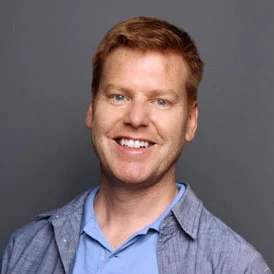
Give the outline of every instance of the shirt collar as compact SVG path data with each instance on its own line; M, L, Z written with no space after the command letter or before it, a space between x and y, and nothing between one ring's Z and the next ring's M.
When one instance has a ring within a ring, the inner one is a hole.
M95 214L94 209L94 199L99 189L99 186L95 186L89 194L85 202L84 207L82 220L81 229L81 233L82 233L85 227L92 221L97 223Z
M199 223L203 207L201 200L199 200L192 190L189 185L186 185L186 188L185 193L178 203L174 206L172 210L171 210L180 226L192 239L196 239L197 238Z
M154 229L159 232L161 223L166 216L167 216L170 211L178 202L183 196L185 191L185 185L180 183L176 184L176 185L179 190L178 194L176 196L169 206L166 209L152 224L148 226L148 229Z
M81 227L81 233L87 229L89 226L88 230L98 225L97 222L94 210L94 199L99 189L99 186L96 186L89 194L85 202ZM178 202L183 196L185 191L185 185L180 183L176 184L179 191L175 198L162 214L152 223L144 228L140 231L140 234L145 234L151 229L155 230L159 232L161 223L170 211Z
M200 218L202 212L203 206L202 202L199 200L192 190L190 186L186 184L185 186L186 188L184 194L174 207L171 210L161 223L160 228L165 227L171 226L172 225L174 218L180 226L193 240L197 238L198 229ZM69 203L63 207L56 210L38 215L35 219L41 219L48 218L50 222L64 217L73 215L74 221L79 227L76 231L82 232L82 229L80 231L81 219L83 220L85 201L91 192L95 191L94 197L98 190L98 187L94 187L90 192L88 191L78 196ZM82 228L84 223L82 220Z

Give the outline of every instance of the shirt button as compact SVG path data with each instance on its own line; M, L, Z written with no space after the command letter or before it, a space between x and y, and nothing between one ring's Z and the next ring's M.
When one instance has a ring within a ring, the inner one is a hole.
M67 239L63 238L63 242L66 243L67 243Z

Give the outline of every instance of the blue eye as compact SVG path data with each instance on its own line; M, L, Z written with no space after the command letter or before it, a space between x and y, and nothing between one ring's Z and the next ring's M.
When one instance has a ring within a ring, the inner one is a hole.
M117 106L125 105L129 101L128 97L122 94L117 94L113 93L113 94L108 95L108 99L111 104Z
M115 98L117 101L121 101L125 100L125 97L122 95L115 95Z
M162 99L157 99L156 103L161 106L165 106L166 105L166 101Z

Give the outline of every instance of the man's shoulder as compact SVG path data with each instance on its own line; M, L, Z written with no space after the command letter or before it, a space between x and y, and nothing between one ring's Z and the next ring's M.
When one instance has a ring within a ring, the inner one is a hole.
M223 266L231 265L232 268L236 270L245 269L245 270L252 269L252 273L271 273L267 272L268 268L266 264L262 255L256 250L254 246L247 241L217 217L204 207L203 208L200 220L198 238L199 243L205 247L206 247L213 261L218 262L218 265Z
M200 205L201 211L198 217L200 221L197 221L197 229L196 240L198 244L198 252L205 253L208 258L210 258L211 262L219 268L229 268L239 272L238 273L256 273L271 273L266 264L262 256L252 245L207 209L191 190L190 190L193 201Z
M50 211L39 214L34 217L32 221L24 225L11 234L9 241L13 241L19 238L21 238L27 241L31 238L37 238L45 236L50 232L52 231L51 226L52 228L52 223L67 218L74 219L78 217L82 218L82 213L84 202L89 192L90 191L86 191L76 197L72 200L61 207Z
M79 195L71 201L60 208L35 216L33 221L30 222L13 232L2 249L1 254L2 267L10 265L18 265L20 260L26 259L35 261L38 257L51 249L54 254L56 247L56 242L54 232L54 226L62 227L65 223L69 223L72 228L72 231L76 232L80 230L83 208L84 202L89 192L89 191Z

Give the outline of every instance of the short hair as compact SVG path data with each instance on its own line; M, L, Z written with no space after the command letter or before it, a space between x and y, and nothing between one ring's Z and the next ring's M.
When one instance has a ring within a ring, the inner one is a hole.
M103 69L104 63L109 54L115 49L122 46L134 49L159 51L164 52L169 51L173 51L181 55L187 67L189 74L187 78L186 87L188 102L191 103L197 100L197 93L199 84L202 78L204 64L199 55L196 45L187 32L173 25L166 21L157 18L144 16L140 17L134 17L118 24L111 28L99 45L92 59L93 65L92 94L95 99L97 93Z

